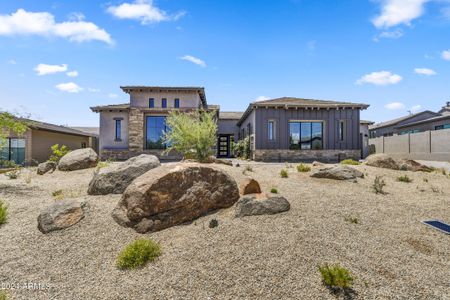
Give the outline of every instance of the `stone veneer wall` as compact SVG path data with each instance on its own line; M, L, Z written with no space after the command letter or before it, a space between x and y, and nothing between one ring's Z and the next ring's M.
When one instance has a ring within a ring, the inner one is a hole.
M257 149L253 151L253 159L256 161L280 162L291 161L313 161L315 160L325 162L338 162L345 159L350 159L359 160L361 157L361 150L297 150L275 149Z
M130 108L129 115L128 133L129 137L128 144L129 142L129 151L134 152L142 152L144 149L144 114L140 109L136 108Z

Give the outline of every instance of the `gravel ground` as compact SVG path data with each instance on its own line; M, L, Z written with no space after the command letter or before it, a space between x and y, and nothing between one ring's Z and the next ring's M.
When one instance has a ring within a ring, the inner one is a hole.
M248 217L240 219L233 218L234 207L201 218L190 224L178 226L155 233L141 235L115 224L110 214L121 195L97 196L85 195L93 170L85 170L63 173L58 171L44 176L33 175L31 183L25 183L25 176L13 181L0 174L0 196L9 206L10 220L0 228L0 284L4 286L16 283L33 283L42 285L42 290L19 288L6 290L12 299L272 299L339 299L322 285L317 265L327 263L339 263L350 270L355 277L353 298L358 299L450 299L450 237L419 222L428 219L439 219L450 223L450 178L438 173L418 173L394 171L363 166L356 166L367 175L356 182L344 182L310 178L308 173L297 173L296 168L288 168L289 178L281 179L279 173L285 164L255 164L242 162L240 167L219 166L240 181L244 176L242 172L246 164L253 165L253 172L246 172L259 181L265 193L274 187L291 202L291 211L277 215ZM61 188L65 197L88 201L90 210L86 218L73 227L44 235L38 231L36 219L41 209L56 201L50 193ZM124 246L135 239L144 237L151 238L161 243L164 254L154 262L139 270L121 271L115 267L115 258ZM386 195L372 193L371 186L376 175L384 175ZM406 174L413 179L412 183L397 182L396 178L401 174ZM219 221L219 227L210 229L207 224L213 217ZM358 217L359 225L346 222L346 217Z

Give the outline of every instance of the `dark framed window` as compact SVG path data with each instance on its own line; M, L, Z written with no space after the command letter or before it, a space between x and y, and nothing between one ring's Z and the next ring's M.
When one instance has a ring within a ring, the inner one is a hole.
M275 140L275 121L271 120L269 120L268 123L268 128L267 126L268 134L268 140L272 141Z
M115 119L115 141L121 141L121 121L123 120L119 119Z
M339 121L338 126L338 133L339 141L344 141L345 124L345 122L343 121Z
M179 108L180 106L180 100L177 98L175 98L174 101L174 106L175 108Z
M167 99L166 98L162 98L161 105L162 108L167 108Z
M17 164L23 164L25 161L25 148L26 144L25 139L11 138L5 138L4 143L0 143L0 160L3 161L13 161Z
M323 122L289 122L289 141L291 150L319 150L323 149Z
M149 98L149 108L154 108L155 106L154 98Z
M164 134L166 130L166 117L162 116L146 116L146 149L165 149L166 145L164 142Z
M86 142L82 142L81 144L81 148L86 148L87 144L86 146Z
M450 124L443 124L445 125L441 125L435 126L435 130L437 130L450 129Z

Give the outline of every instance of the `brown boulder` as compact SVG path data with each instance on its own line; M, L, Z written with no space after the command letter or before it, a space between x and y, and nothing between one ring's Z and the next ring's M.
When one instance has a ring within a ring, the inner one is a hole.
M412 160L401 160L399 163L399 169L401 170L417 172L416 171L428 172L432 172L434 170L433 169L427 166L421 164L416 161Z
M123 194L121 199L112 214L117 223L125 227L131 227L141 233L160 230L189 221L193 220L211 211L232 206L239 198L239 191L235 180L222 170L208 164L190 163L167 164L149 171L134 180L127 188Z
M257 194L261 193L261 189L259 184L255 179L251 178L246 178L242 181L241 182L239 188L239 193L242 195L253 194Z
M375 154L368 156L366 159L366 165L381 168L385 168L389 169L398 170L399 166L396 160L386 154Z
M64 200L55 203L49 206L42 211L38 217L38 229L43 233L47 233L52 231L64 229L70 227L74 225L84 218L85 212L89 206L84 202L79 203L71 200Z

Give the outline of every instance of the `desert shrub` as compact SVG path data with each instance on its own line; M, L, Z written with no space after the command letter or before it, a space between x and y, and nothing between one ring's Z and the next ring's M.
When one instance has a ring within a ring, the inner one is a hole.
M13 180L18 178L20 173L20 168L17 168L5 174L10 180Z
M123 269L133 269L144 266L148 262L154 261L162 253L160 245L152 240L138 239L133 242L124 248L120 253L117 259L116 264L118 268Z
M443 192L440 188L435 186L431 186L431 189L433 193L443 193Z
M209 228L213 228L218 227L218 220L214 219L211 219L209 223Z
M281 179L282 178L288 178L288 172L284 169L283 168L280 172Z
M352 159L347 159L343 160L339 163L346 165L360 165L360 162L356 161Z
M250 147L250 139L251 138L247 137L243 139L242 139L237 142L233 144L233 149L235 156L243 159L249 159L250 157L251 152Z
M385 191L384 193L383 189L386 185L385 181L382 178L382 176L376 176L376 177L372 186L373 189L376 194L385 194Z
M277 194L278 192L277 188L271 188L270 192L274 194Z
M12 160L0 160L0 168L14 168L18 167L16 163Z
M359 224L359 219L356 217L352 217L348 216L350 217L345 217L345 221L346 221L353 224Z
M49 160L55 162L59 162L60 159L70 151L70 150L67 146L63 145L60 148L59 144L53 144L55 145L51 146L52 154L49 158Z
M7 296L5 291L1 290L0 291L0 300L7 300Z
M322 276L323 283L328 287L333 288L340 288L344 289L351 288L353 282L353 278L349 271L338 264L330 265L326 264L322 266L317 266Z
M246 165L244 169L245 169L245 171L253 172L253 170L252 166L248 165Z
M168 147L166 152L173 150L183 154L184 158L192 158L202 162L208 161L211 154L213 154L213 148L216 144L216 138L217 126L215 118L215 112L197 111L192 113L182 113L174 112L170 113L166 120L166 124L169 129L164 134L164 141Z
M57 200L61 200L64 199L64 195L63 190L59 189L60 190L56 190L52 192L52 196Z
M8 216L8 210L6 204L4 204L4 202L0 200L0 225L6 223Z
M398 182L402 182L409 183L413 181L413 180L406 175L401 175L403 176L399 176L397 179Z
M427 178L423 178L423 182L424 182L428 183L428 179Z
M298 165L297 166L297 171L300 172L307 172L311 171L311 167L308 166L302 163Z

